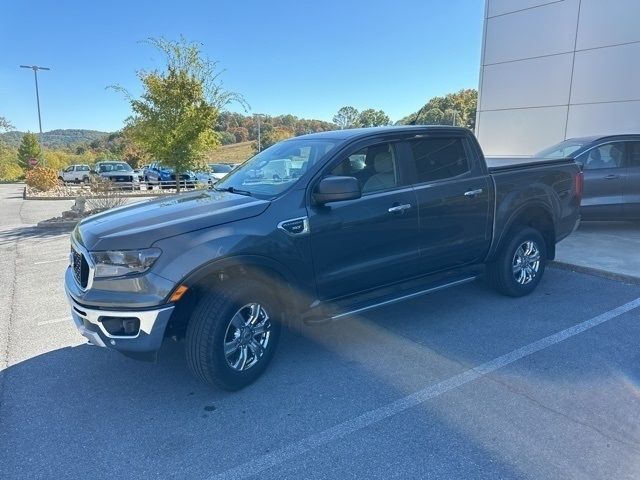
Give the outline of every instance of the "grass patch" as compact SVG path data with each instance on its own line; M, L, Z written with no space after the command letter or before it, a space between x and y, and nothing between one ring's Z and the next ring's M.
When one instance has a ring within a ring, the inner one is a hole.
M252 146L253 142L251 141L222 146L211 152L207 156L207 163L242 163L250 158L255 154Z

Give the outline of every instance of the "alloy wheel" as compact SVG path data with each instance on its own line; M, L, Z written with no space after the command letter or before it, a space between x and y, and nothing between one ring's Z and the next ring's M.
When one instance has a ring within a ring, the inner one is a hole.
M264 307L258 303L250 303L240 308L233 316L227 328L224 339L224 353L226 361L231 368L238 371L245 371L256 365L264 354L269 342L271 334L271 324L269 316Z
M513 258L512 267L514 277L517 283L521 285L525 285L531 282L536 276L540 268L540 262L541 258L540 251L536 243L536 242L528 240L522 243L516 250Z

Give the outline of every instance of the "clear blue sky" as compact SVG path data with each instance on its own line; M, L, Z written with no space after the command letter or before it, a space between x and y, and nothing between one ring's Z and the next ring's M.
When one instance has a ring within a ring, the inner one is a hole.
M53 70L39 73L44 131L61 128L82 128L112 131L119 129L131 111L123 96L104 87L117 83L137 94L140 90L135 71L160 65L160 56L149 46L138 42L154 35L176 40L180 35L203 44L206 55L221 62L225 87L243 94L254 112L275 115L289 113L302 117L329 120L341 106L383 109L394 121L420 108L430 97L469 87L477 88L479 72L484 0L275 0L161 1L137 0L100 2L67 0L55 1L4 1L0 12L0 116L6 116L19 130L38 131L33 72L18 68L20 64L49 66Z

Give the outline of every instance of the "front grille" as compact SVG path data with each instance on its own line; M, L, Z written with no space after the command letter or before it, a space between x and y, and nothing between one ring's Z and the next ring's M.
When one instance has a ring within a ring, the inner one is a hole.
M113 177L116 182L132 182L132 177L128 176L117 176Z
M86 288L88 284L89 272L89 267L87 262L83 254L77 251L71 246L72 265L73 273L74 277L77 282L82 288Z

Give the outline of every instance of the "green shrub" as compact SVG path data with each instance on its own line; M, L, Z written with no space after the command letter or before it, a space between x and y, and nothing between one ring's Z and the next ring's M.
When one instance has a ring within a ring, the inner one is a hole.
M48 191L59 184L58 176L56 170L46 167L35 167L35 168L28 170L25 177L26 184L31 187L39 191Z
M0 181L16 181L23 177L24 173L21 167L15 163L7 161L0 161Z

